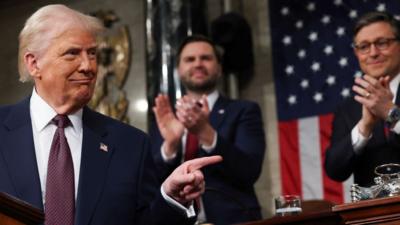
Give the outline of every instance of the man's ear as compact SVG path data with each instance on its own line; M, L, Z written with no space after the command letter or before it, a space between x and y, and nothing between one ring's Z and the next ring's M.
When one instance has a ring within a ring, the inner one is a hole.
M24 62L27 68L30 75L34 78L40 78L40 75L38 65L37 58L33 53L29 52L27 52L24 56Z

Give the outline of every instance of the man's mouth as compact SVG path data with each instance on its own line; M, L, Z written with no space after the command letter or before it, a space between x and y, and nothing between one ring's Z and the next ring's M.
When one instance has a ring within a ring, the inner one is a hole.
M91 84L93 80L93 78L84 78L82 79L71 79L70 82L77 84Z
M207 76L207 72L204 70L194 70L191 74L192 77L203 77Z

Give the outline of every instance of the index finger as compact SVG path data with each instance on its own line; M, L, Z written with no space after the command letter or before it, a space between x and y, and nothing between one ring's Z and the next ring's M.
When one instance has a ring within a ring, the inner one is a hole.
M221 156L217 155L215 156L203 157L190 160L186 162L188 165L188 171L189 173L196 170L200 169L203 167L221 162L223 159Z

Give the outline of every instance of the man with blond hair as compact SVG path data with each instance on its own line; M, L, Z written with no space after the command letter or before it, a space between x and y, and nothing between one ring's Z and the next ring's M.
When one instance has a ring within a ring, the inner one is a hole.
M95 18L88 16L62 5L48 5L39 9L29 18L20 34L19 63L20 81L34 81L34 88L31 96L14 105L0 107L0 191L10 194L44 210L46 225L93 224L97 225L124 224L190 224L194 217L192 202L204 192L204 178L199 168L220 161L221 157L208 157L188 162L175 170L160 187L154 174L148 136L139 130L93 111L86 106L93 94L97 72L97 50L96 37L103 29L102 24Z

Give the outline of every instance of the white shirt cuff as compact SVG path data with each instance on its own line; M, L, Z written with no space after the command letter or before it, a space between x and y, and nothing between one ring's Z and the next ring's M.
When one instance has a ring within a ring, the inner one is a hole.
M185 214L186 214L187 218L190 218L196 216L196 213L194 209L193 202L192 202L188 208L185 207L181 204L166 194L164 190L163 191L163 187L161 184L161 193L163 197L167 202L169 205L175 208Z
M202 149L204 149L207 153L211 153L215 148L217 143L217 132L215 132L213 139L213 141L211 145L209 146L205 145L201 145Z
M172 162L175 158L177 154L176 152L170 156L167 156L165 153L165 144L163 143L160 150L161 152L162 160L163 158L164 162L168 163Z
M362 149L365 147L368 142L368 140L372 137L372 133L369 137L364 137L360 132L357 124L352 130L351 134L352 144L354 151L356 154L360 154L362 153Z

